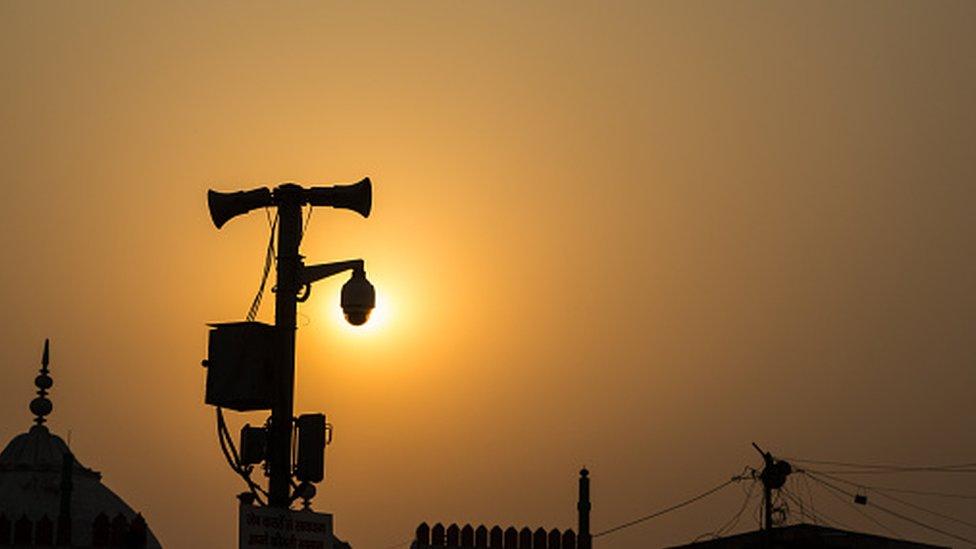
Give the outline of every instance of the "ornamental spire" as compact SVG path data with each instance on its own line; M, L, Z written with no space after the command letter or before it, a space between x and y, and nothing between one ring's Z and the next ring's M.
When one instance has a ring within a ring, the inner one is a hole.
M45 339L44 347L41 362L40 374L35 378L34 383L38 389L37 394L38 396L31 401L30 406L30 411L36 416L34 421L38 426L42 426L46 422L45 416L49 415L53 408L53 404L47 397L47 392L53 385L53 379L50 377L48 368L49 362L49 339Z

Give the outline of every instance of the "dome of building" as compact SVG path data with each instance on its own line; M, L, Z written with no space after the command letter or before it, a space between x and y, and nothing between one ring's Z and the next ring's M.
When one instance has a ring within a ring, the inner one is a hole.
M43 424L53 407L46 395L53 382L48 374L48 343L45 342L41 373L37 378L38 396L31 404L31 411L36 414L35 423L27 432L15 436L0 453L0 546L131 547L159 548L160 545L143 518L102 482L100 473L86 467L75 459L67 444Z

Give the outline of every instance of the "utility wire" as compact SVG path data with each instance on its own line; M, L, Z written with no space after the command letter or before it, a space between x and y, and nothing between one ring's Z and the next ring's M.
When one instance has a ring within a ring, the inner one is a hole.
M272 220L269 213L269 222L270 232L260 284L246 316L247 321L254 321L260 308L271 267L275 260L275 253L274 238L278 220L277 212Z
M825 485L822 486L826 492L839 501L851 507L862 516L875 524L898 539L904 539L903 536L875 518L871 516L857 506L848 499L843 498Z
M678 509L704 498L720 490L737 481L742 480L742 477L736 476L721 484L699 495L667 508L614 527L591 535L594 538L600 537L640 523Z
M753 497L755 489L758 484L755 480L749 486L746 492L744 501L733 517L717 530L703 536L699 536L698 540L704 537L709 537L713 539L716 539L727 533L732 531L738 523Z
M844 479L821 473L822 476L829 478L835 481L850 485L856 488L870 489L878 495L884 497L908 507L954 522L974 528L976 528L976 523L961 519L935 511L929 509L885 493L881 490L875 487L862 485Z
M302 229L302 238L303 238L309 224L310 220L312 216L313 206L309 204L308 208L308 212L304 221Z
M785 459L791 462L835 466L876 471L905 472L976 472L976 462L951 465L933 466L907 466L888 464L869 464L822 460L809 460L789 457Z
M743 513L748 506L753 494L756 483L754 482L749 485L747 490L744 488L745 499L741 506L731 518L719 528L709 532L700 535L693 539L692 544L706 538L712 539L716 539L720 537L729 529L734 528Z
M801 520L805 520L810 515L807 511L808 506L803 500L801 491L803 487L800 483L800 481L796 480L796 477L790 477L788 481L797 486L798 494L796 503L798 504ZM812 504L809 506L812 507Z
M216 424L219 443L223 454L232 470L244 480L249 490L260 504L264 505L261 494L267 496L267 492L250 478L252 468L242 464L239 454L227 427L224 417L222 408L218 406L216 410ZM275 251L274 240L278 219L277 211L272 219L269 209L265 210L269 226L269 238L260 284L246 315L246 320L251 322L255 319L260 308L271 267L275 260Z
M810 481L805 475L799 478L802 478L802 485L806 492L809 502L808 506L810 510L814 517L815 523L816 523L815 513L817 512L815 504L815 501L812 489L810 486Z
M908 507L942 518L946 520L967 526L971 528L976 528L976 523L957 518L946 514L931 510L879 491L877 494Z
M813 470L809 470L815 474L819 474L850 485L879 491L917 495L937 497L961 499L971 499L976 500L976 494L971 494L953 493L934 491L907 489L893 487L869 485L861 483L855 483L851 481L837 477L831 476L829 471Z
M231 469L243 479L259 504L265 505L265 501L261 499L261 494L267 496L267 492L253 481L250 477L251 468L242 465L240 458L231 436L226 426L221 407L216 407L218 439L219 438L221 449Z
M234 444L233 439L228 430L223 415L222 410L219 406L217 409L218 420L218 434L221 438L221 446L225 456L232 469L245 480L249 488L258 501L262 503L258 492L267 496L267 492L262 488L251 480L250 476L252 468L242 464L240 457Z
M976 540L964 537L934 526L928 524L882 506L875 503L871 505L881 511L916 525L966 543L976 546ZM853 498L853 494L823 479L811 472L805 473L812 479L841 493Z
M851 526L828 515L820 511L809 510L809 512L814 519L817 525L824 524L830 526L840 527L849 530L854 530ZM780 491L785 495L787 499L802 506L802 502L799 498L799 496L784 488Z
M961 499L976 500L976 495L972 494L948 493L944 492L928 491L887 487L864 485L858 485L876 491L880 491L925 496ZM826 475L822 471L820 474Z
M969 474L976 473L976 468L968 469L953 469L931 468L908 468L904 469L838 469L818 470L821 474L826 473L838 475L887 475L909 473L932 473L955 474Z

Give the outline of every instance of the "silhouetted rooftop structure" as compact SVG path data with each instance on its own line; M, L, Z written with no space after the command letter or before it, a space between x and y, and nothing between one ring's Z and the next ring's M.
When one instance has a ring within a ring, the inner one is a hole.
M578 530L568 529L564 531L555 528L548 530L542 527L532 528L525 526L518 528L511 526L504 527L496 525L490 527L483 525L474 526L467 524L462 527L452 524L445 528L444 524L438 523L431 527L425 522L417 527L411 549L426 549L431 548L446 549L476 547L506 549L590 549L592 545L592 537L589 530L589 515L591 507L589 496L589 473L585 468L580 471L578 510Z
M673 547L672 549L686 548L691 549L779 549L783 548L800 549L849 549L948 549L942 546L933 545L816 525L802 523L794 525L773 528L768 531L759 530L726 537Z
M46 340L40 373L35 380L39 395L31 402L30 409L35 416L34 425L25 433L15 436L0 453L0 546L117 547L159 548L160 545L143 518L102 482L100 473L86 467L76 460L65 442L43 425L53 406L46 393L54 385L47 368L49 360L48 344Z

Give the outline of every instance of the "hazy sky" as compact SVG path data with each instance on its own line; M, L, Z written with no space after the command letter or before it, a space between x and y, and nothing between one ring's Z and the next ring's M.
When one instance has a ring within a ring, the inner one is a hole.
M574 527L576 471L584 464L592 470L595 532L676 503L759 463L752 440L785 457L922 465L973 462L976 373L976 240L972 233L976 186L976 3L972 2L410 2L370 3L5 2L0 5L0 229L2 328L0 438L4 442L30 425L29 402L44 336L52 338L52 430L71 439L77 456L146 516L164 546L176 548L232 547L236 542L236 494L244 488L225 465L217 444L212 409L203 403L206 322L242 319L259 282L269 225L261 211L214 229L206 209L206 189L233 190L295 181L311 185L374 179L373 217L316 209L302 248L310 263L363 257L380 299L377 323L357 332L340 323L337 280L319 283L299 314L296 412L325 411L336 430L316 508L335 513L337 532L358 548L381 548L408 541L419 521ZM744 500L736 487L691 508L597 540L601 547L624 548L686 543L723 525ZM976 494L974 474L866 478L879 484ZM856 529L887 533L820 491L816 508ZM945 545L953 540L875 513L901 535ZM971 500L922 500L931 508L976 522ZM976 537L976 530L956 523L951 530ZM751 507L739 527L756 527ZM270 297L260 318L273 318Z

